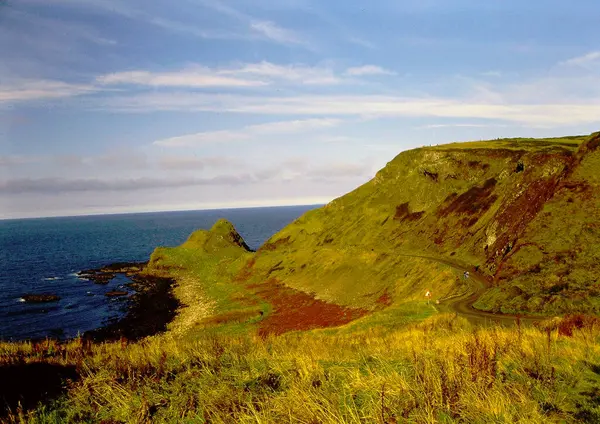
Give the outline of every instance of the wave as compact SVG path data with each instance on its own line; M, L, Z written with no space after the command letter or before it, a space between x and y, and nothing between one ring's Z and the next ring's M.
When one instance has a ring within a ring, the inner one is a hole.
M59 280L63 279L60 277L46 277L48 278L43 278L44 281L51 281Z

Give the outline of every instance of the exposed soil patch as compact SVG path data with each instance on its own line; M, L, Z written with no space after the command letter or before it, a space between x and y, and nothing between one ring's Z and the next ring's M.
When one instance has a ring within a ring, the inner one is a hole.
M290 243L290 236L288 236L277 240L273 242L268 242L264 244L258 250L258 252L263 251L272 251L280 247Z
M285 286L274 279L270 279L266 283L249 286L255 290L256 294L268 302L273 306L273 312L260 322L258 334L262 337L272 334L277 335L291 331L308 330L312 329L339 326L350 322L367 314L368 310L346 308L319 300L307 294Z
M279 261L277 264L270 268L266 275L268 277L274 272L283 270L285 269L282 265L283 261Z
M252 270L256 262L256 260L254 257L249 260L248 260L244 266L239 272L235 278L234 281L241 282L247 281L250 277L252 274Z
M496 220L502 230L494 244L489 251L494 257L501 253L505 257L510 251L511 242L515 241L529 223L538 213L549 199L553 197L558 183L557 178L553 178L536 180L529 184L525 190L514 200L503 205L500 213L496 215Z
M438 173L433 172L426 169L422 171L424 175L425 176L431 179L432 181L437 182L438 182L438 177L439 177Z
M474 169L482 170L484 171L490 168L490 165L487 163L483 163L479 161L468 161L467 165L468 165L469 168Z
M449 204L438 211L438 216L445 217L451 214L463 214L476 215L480 216L488 210L498 198L493 192L497 182L495 178L490 178L480 187L473 187L461 195L452 194L445 201Z
M585 144L583 151L584 150L587 152L591 151L595 151L596 149L600 148L600 133L599 133L595 135Z
M396 212L393 218L400 221L415 221L421 219L425 213L424 211L414 212L410 212L408 201L396 207Z
M63 366L44 363L19 363L0 366L0 419L11 411L15 413L20 404L24 410L35 408L40 401L48 401L56 398L65 391L69 380L73 381L77 379L78 375L74 366Z
M559 184L557 190L567 190L574 194L579 195L582 200L588 200L592 195L592 188L587 182L583 181L564 181ZM569 202L572 203L573 201Z
M128 292L126 291L114 290L106 293L105 292L105 296L110 297L118 297L127 296L128 294Z
M388 289L386 288L382 295L376 300L377 304L382 306L385 307L391 306L393 302L392 298L389 293Z

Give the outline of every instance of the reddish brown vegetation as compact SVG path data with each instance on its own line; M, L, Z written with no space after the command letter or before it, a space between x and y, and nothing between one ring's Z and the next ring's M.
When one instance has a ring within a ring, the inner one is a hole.
M600 328L600 318L594 316L579 314L575 315L568 315L563 318L558 325L558 331L560 335L571 337L573 336L573 332L576 328L578 330L587 329L591 331L595 328Z
M486 180L482 187L473 187L464 193L460 195L454 193L447 197L446 202L450 202L447 206L440 209L437 216L444 217L453 214L463 214L476 215L480 216L487 211L498 198L493 192L497 182L494 178Z
M469 161L468 164L469 167L473 169L479 169L484 171L488 169L489 169L490 165L486 163L482 163L479 161Z
M514 242L531 221L535 218L546 202L554 195L558 182L556 177L533 181L517 198L503 205L501 211L496 217L499 227L503 230L489 252L493 259L498 253L504 256L510 252L510 248L507 248L511 242Z
M401 221L415 221L421 219L425 213L424 211L414 212L410 212L408 201L396 207L396 213L394 219Z
M382 295L376 300L377 304L382 306L385 307L391 306L393 302L392 298L389 293L388 289L386 288Z
M562 190L568 190L573 194L578 195L580 199L585 200L589 200L592 196L592 188L587 182L583 181L564 181L559 184L557 191ZM572 198L568 200L571 204L573 200Z
M251 272L256 262L256 260L254 257L247 261L243 268L239 271L238 275L235 277L234 281L236 281L241 282L246 281L250 278L251 274Z
M292 331L315 329L342 325L365 315L368 311L361 309L351 309L319 300L307 294L285 286L274 279L270 279L266 283L249 286L256 290L256 294L272 305L273 311L260 323L258 333L262 338L272 333L276 335Z
M290 243L290 236L288 236L277 240L273 242L268 242L266 243L258 249L258 252L265 251L272 251L276 249L281 246L286 245Z

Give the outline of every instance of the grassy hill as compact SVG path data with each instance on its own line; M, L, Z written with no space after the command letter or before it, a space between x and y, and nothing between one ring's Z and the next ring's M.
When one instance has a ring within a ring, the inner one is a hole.
M477 269L488 278L491 287L474 306L484 310L540 314L552 314L576 311L600 313L600 237L599 134L592 136L542 140L517 139L455 144L413 150L401 153L367 183L323 208L309 212L277 234L257 252L249 282L272 277L298 290L315 294L318 298L347 306L374 309L383 294L394 304L421 298L427 288L434 289L434 297L443 298L461 289L440 263L403 256L409 255L445 258Z
M600 134L556 139L508 139L425 147L401 153L370 181L324 207L307 212L252 253L230 222L221 219L209 230L197 230L180 247L156 249L143 273L176 279L174 294L183 305L165 333L134 343L121 342L90 345L79 339L68 343L0 343L0 377L38 373L39 366L56 381L71 379L66 391L47 389L57 401L40 406L30 402L17 407L11 391L1 392L13 405L7 421L50 422L328 422L428 423L433 422L600 422L600 318L600 233ZM473 277L462 278L467 269Z

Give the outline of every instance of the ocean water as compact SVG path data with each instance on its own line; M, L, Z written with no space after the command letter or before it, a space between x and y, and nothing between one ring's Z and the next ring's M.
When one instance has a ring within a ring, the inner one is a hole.
M127 302L125 298L109 298L103 295L108 291L123 287L129 281L124 277L117 277L107 285L100 285L78 278L76 272L117 262L146 261L156 246L179 246L195 229L209 229L218 218L225 218L231 221L250 247L256 249L272 235L307 211L318 206L280 207L113 215L12 220L0 220L0 340L19 340L47 337L70 338L123 316ZM51 293L62 297L56 303L32 304L23 302L21 296L30 293Z

